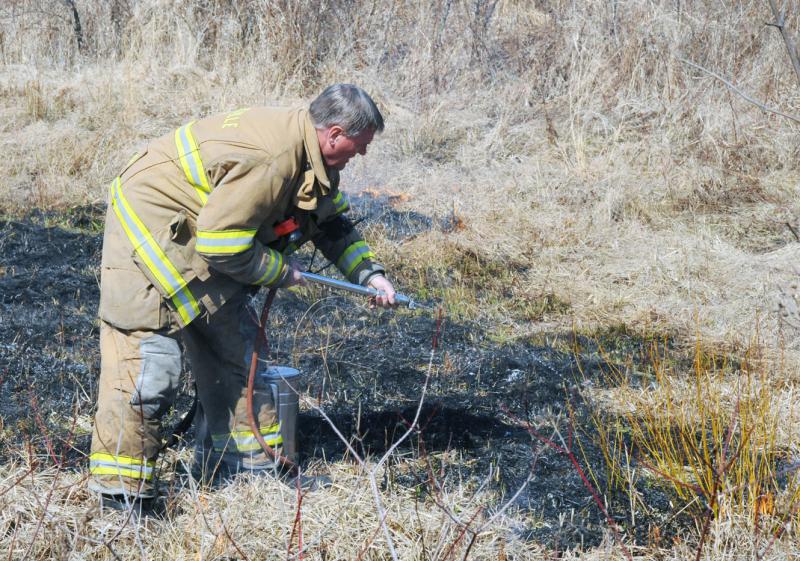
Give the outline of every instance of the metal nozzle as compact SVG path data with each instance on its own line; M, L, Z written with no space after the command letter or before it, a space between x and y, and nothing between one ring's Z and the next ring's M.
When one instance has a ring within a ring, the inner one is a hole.
M308 281L334 288L348 291L353 293L371 297L381 296L382 292L370 287L366 287L308 272L303 272L302 276ZM395 293L395 301L406 306L410 309L416 309L433 310L431 306L422 304L403 294Z

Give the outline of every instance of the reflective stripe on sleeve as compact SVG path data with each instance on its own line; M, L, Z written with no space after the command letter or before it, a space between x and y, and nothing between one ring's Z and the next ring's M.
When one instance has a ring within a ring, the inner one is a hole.
M257 229L249 229L247 230L208 231L198 230L197 235L197 242L195 248L197 252L209 254L234 254L239 253L251 248L253 245L253 239L256 233Z
M136 252L143 261L158 283L162 292L172 301L184 325L188 325L201 312L197 302L187 287L187 282L168 258L129 204L122 192L121 181L119 177L111 184L111 200L112 206Z
M284 266L284 258L280 253L270 248L265 247L265 252L269 258L266 265L265 271L255 284L260 285L271 285L279 278Z
M248 453L256 451L261 451L261 447L252 431L237 431L227 434L212 434L212 440L215 451L223 452L232 447L237 451L241 453ZM278 445L282 443L282 437L280 433L280 424L276 424L269 426L260 428L259 431L267 445L272 446Z
M349 276L361 262L367 259L371 259L375 257L365 242L359 241L349 245L337 261L337 267L343 272L345 276Z
M104 453L92 453L90 456L90 473L94 475L113 475L147 481L152 480L154 475L155 461L136 458L125 456L116 456Z
M339 191L332 201L334 205L336 213L339 214L349 211L350 207L348 197Z
M206 204L208 194L211 190L208 181L200 155L198 146L191 132L191 128L196 121L193 121L176 130L175 135L175 141L180 162L188 181L195 189L202 205Z

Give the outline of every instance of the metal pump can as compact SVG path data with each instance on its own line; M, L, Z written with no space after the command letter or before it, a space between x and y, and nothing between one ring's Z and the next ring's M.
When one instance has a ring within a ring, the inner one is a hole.
M299 410L299 386L301 375L299 370L285 366L271 366L259 372L259 377L264 385L268 386L271 391L280 425L280 430L283 443L283 455L293 462L297 462L297 421Z

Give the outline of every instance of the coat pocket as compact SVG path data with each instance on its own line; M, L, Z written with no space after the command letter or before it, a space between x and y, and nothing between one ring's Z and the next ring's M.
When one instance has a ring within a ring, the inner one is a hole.
M106 267L101 267L101 285L99 315L102 320L120 329L133 330L158 330L169 326L169 314L164 304L163 297L138 270L134 270Z

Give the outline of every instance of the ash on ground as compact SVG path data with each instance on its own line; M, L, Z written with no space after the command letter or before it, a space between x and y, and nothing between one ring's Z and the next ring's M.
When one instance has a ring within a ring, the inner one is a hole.
M296 365L303 373L302 390L322 407L359 453L376 457L384 453L407 428L415 416L428 372L427 393L419 415L419 425L387 464L383 485L414 487L420 500L435 500L442 486L457 485L481 495L481 504L490 504L488 514L514 497L510 511L520 513L518 533L559 550L598 544L609 526L570 457L544 441L570 448L624 532L634 541L647 541L650 527L659 525L662 537L681 531L683 521L672 518L668 495L646 484L639 491L650 510L638 513L632 526L627 495L606 489L603 455L591 438L592 424L580 391L588 376L603 384L600 365L578 372L574 356L521 341L503 345L492 342L480 326L446 321L440 326L433 315L406 311L368 311L365 302L317 288L281 291L274 305L269 333L276 363ZM98 276L103 209L88 206L63 215L34 214L23 220L0 220L0 412L3 424L0 459L7 462L27 441L46 456L68 458L77 469L83 469L90 438L87 422L93 411L99 367L97 306L99 295ZM299 421L301 462L351 460L345 446L318 412L306 407ZM373 221L383 220L387 229L402 225L401 238L433 224L426 218L371 206L360 209ZM188 394L181 399L173 420L190 401ZM433 334L438 338L436 351L431 355Z

